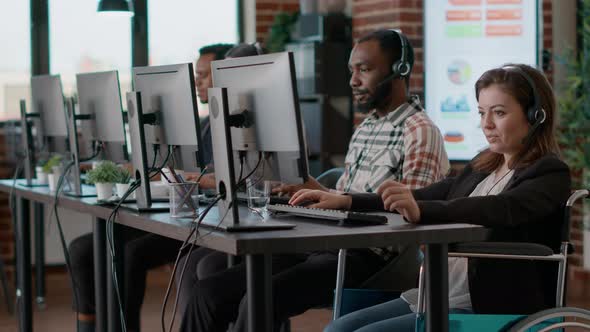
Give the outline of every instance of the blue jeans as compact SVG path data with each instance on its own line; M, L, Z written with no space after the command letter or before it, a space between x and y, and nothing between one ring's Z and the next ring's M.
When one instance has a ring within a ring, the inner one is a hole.
M415 332L416 313L412 312L408 304L400 298L394 300L370 307L347 314L330 323L324 330L324 332L379 332L400 331ZM471 310L453 309L449 312L456 313L469 313Z

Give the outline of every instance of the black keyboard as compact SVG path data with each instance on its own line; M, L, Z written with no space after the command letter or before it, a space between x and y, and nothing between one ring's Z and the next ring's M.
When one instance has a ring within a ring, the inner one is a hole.
M369 225L380 225L387 224L388 221L386 216L371 214L367 213L338 210L311 208L300 206L296 206L284 204L268 204L267 209L272 212L282 212L294 215L312 218L317 218L325 220L330 220L343 221L343 223Z

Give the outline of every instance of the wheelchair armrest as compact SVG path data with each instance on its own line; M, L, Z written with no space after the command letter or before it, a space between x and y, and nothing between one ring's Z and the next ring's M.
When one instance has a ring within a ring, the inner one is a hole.
M544 245L533 243L522 243L500 242L472 242L468 243L462 243L454 244L449 246L449 253L461 253L501 255L512 255L543 256L549 256L554 254L552 249Z

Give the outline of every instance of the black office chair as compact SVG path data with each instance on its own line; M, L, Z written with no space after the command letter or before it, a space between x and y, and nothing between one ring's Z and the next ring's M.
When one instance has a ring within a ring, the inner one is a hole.
M449 314L449 323L453 331L469 331L475 328L479 331L497 331L520 332L542 329L542 331L551 331L555 329L567 327L580 327L590 330L590 324L577 321L571 321L571 319L581 319L590 322L590 311L582 309L564 307L565 281L567 265L567 256L573 252L573 247L570 242L570 214L571 208L576 201L582 198L587 198L590 194L588 190L577 190L568 198L564 211L564 217L561 234L562 240L559 253L554 253L550 247L533 243L479 242L457 244L449 247L448 257L486 258L518 260L535 260L559 262L556 295L556 308L545 310L528 316L520 315L492 315L470 314ZM420 272L417 325L416 331L422 331L424 322L424 307L425 297L424 284L422 280L423 272L421 267Z

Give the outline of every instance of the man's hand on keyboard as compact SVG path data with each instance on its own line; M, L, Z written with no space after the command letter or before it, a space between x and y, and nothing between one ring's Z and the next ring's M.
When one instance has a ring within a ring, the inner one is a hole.
M305 183L297 185L282 184L282 185L275 188L272 191L273 194L284 194L288 196L291 196L298 191L303 189L307 189L318 190L327 192L329 189L324 187L313 177L309 176L307 181Z
M296 192L291 198L288 204L295 205L301 205L311 202L315 202L305 206L311 208L334 209L349 210L352 202L352 197L348 195L337 194L328 192L327 191L303 189Z

